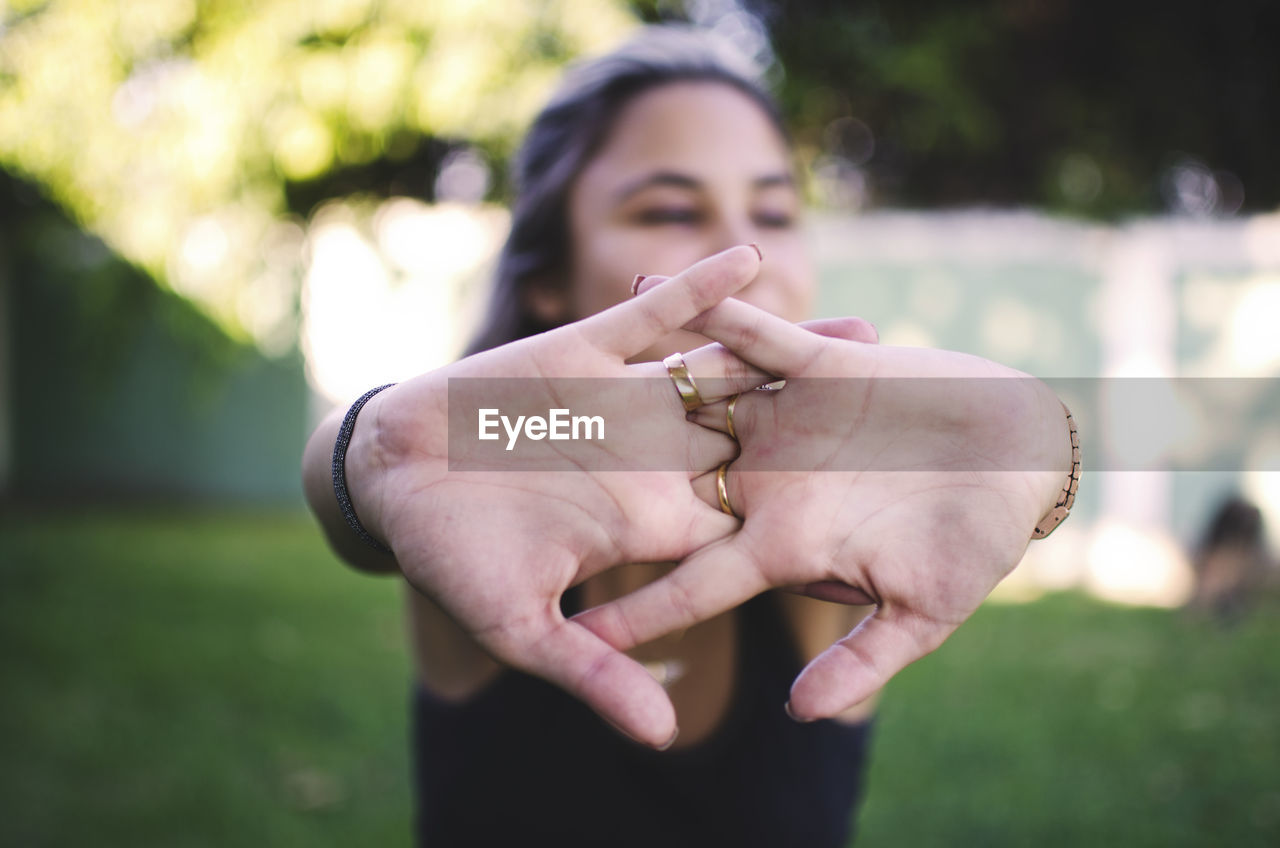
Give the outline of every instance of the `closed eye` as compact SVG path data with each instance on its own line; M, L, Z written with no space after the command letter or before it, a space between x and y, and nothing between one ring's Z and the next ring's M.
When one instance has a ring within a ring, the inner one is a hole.
M645 224L659 225L664 224L680 224L697 223L701 217L699 210L688 208L661 208L643 211L637 215L637 220Z
M795 222L794 216L784 213L759 213L754 216L756 224L763 227L783 229L792 227Z

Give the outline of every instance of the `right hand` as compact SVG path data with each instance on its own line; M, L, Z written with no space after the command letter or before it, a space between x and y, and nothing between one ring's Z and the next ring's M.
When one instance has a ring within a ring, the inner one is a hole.
M744 360L788 380L782 392L746 392L736 406L735 427L743 452L726 481L728 499L744 518L743 530L687 557L675 570L629 594L574 616L620 651L719 615L770 588L788 588L824 599L878 607L873 615L814 659L794 682L789 709L801 721L835 716L879 690L895 673L943 643L1020 560L1039 519L1055 506L1072 463L1072 442L1061 402L1040 380L978 357L944 350L879 346L806 332L747 304L728 300L689 327L720 342ZM725 403L705 405L693 416L706 426L727 431Z

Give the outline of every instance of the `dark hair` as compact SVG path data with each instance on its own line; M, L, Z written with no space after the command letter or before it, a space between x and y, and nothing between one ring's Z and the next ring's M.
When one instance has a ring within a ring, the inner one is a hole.
M641 93L670 83L708 80L729 85L754 100L786 139L778 107L747 59L711 34L682 26L646 27L639 35L608 54L572 67L550 100L534 120L512 164L512 179L516 193L509 236L500 253L485 321L465 352L474 353L553 328L531 313L523 296L525 286L536 276L549 285L566 285L570 250L567 203L571 185L605 141L623 107Z

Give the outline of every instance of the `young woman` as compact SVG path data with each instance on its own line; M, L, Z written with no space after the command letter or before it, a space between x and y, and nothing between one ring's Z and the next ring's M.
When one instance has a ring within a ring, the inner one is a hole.
M809 312L815 280L799 222L801 206L789 145L773 103L753 77L709 39L683 30L651 29L614 53L574 69L534 123L516 160L517 200L488 315L467 360L376 395L361 411L345 459L350 500L371 536L395 554L362 545L338 508L328 476L339 416L320 426L303 459L308 495L336 549L358 568L404 573L417 678L413 707L419 838L422 844L703 845L843 845L847 840L864 773L872 695L893 672L941 642L1020 556L1035 520L1053 506L1065 467L1066 426L1045 389L999 389L1000 426L971 390L948 396L838 399L806 391L803 378L879 374L1004 377L990 363L873 348L874 329L855 318L792 327ZM447 379L472 376L584 377L657 376L625 412L641 420L626 450L691 458L680 472L547 474L525 471L501 478L446 473ZM911 421L926 421L939 446L981 438L1027 473L1010 480L970 473L960 485L922 477L826 474L802 450L785 470L719 473L741 448L743 463L770 450L819 442L824 456L864 456L866 438L884 440ZM680 351L697 379L726 378L689 423L658 359ZM741 397L736 438L727 439L727 395L767 382L773 375L795 379L798 387ZM941 579L917 543L956 549L957 572ZM744 526L716 507L721 493L746 517ZM864 425L851 434L844 418L853 400ZM961 517L956 504L992 506ZM917 598L919 579L941 592ZM926 531L893 547L922 522ZM850 541L849 526L869 531Z

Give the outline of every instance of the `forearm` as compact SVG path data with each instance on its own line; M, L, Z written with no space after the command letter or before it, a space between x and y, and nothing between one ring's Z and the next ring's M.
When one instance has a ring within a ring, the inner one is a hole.
M358 570L377 573L399 573L399 568L394 556L377 550L360 539L348 525L341 512L335 495L332 478L332 459L334 446L346 409L340 407L324 419L311 436L303 452L302 473L304 494L331 547L340 558ZM361 412L348 449L348 463L361 463L369 452L366 442L370 427L359 427L372 411L372 401ZM353 501L360 516L360 505L353 495Z

